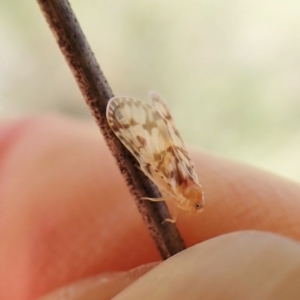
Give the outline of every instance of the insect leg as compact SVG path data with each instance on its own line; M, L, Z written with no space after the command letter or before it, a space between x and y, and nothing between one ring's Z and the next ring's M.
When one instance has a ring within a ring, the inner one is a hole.
M159 198L153 198L145 197L141 197L143 198L139 198L143 200L148 200L154 202L166 201L165 200L163 197Z
M163 221L162 224L166 222L175 223L176 223L178 215L178 208L176 204L175 206L175 210L173 218L171 219L168 218Z

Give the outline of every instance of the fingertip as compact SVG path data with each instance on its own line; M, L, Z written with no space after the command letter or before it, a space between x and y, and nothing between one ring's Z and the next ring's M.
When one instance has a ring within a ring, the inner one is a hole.
M298 243L284 237L272 234L252 231L253 232L238 232L224 235L196 245L177 254L162 263L140 278L114 298L115 300L138 299L228 299L299 299L300 289L298 282L300 271L300 247Z

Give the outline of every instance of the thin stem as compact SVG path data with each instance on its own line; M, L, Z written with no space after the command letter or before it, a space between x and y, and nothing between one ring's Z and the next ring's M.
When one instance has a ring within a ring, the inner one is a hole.
M113 95L112 91L109 86L96 60L86 39L74 14L69 4L66 0L37 0L64 56L72 71L82 93L93 114L110 149L117 161L117 164L135 200L135 202L147 225L150 233L156 244L161 256L165 259L177 253L185 248L184 243L175 225L168 222L162 222L166 219L170 219L170 215L164 202L154 202L141 200L142 197L157 198L161 197L160 193L154 185L136 166L137 163L131 154L124 147L114 135L106 121L106 106L108 101Z

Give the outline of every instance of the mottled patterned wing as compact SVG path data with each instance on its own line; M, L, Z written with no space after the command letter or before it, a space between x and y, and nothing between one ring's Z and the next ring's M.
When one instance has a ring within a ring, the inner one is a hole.
M150 105L129 97L115 97L109 100L106 114L109 125L120 140L135 157L139 163L142 170L153 182L170 194L176 193L170 190L171 184L176 185L175 178L171 178L172 173L174 175L177 169L176 160L172 146L172 142L170 139L170 134L166 123L154 107Z
M172 117L164 100L159 94L155 92L149 93L149 97L153 104L155 108L165 122L167 126L173 146L175 149L175 153L177 160L183 164L183 169L186 169L189 173L189 175L193 178L195 182L198 182L198 177L196 173L191 159L189 154L179 133L176 127Z

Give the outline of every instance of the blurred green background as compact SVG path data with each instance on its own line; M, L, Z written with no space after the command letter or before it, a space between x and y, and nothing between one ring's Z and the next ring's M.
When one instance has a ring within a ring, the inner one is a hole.
M161 1L130 0L114 1L88 0L84 1L72 0L71 4L99 62L115 94L132 96L145 101L149 90L156 90L166 98L181 133L186 143L202 147L206 150L252 164L292 179L300 181L300 0L279 0L209 0ZM16 1L2 0L0 6L0 112L3 117L24 113L61 112L86 118L92 118L39 8L36 1Z

